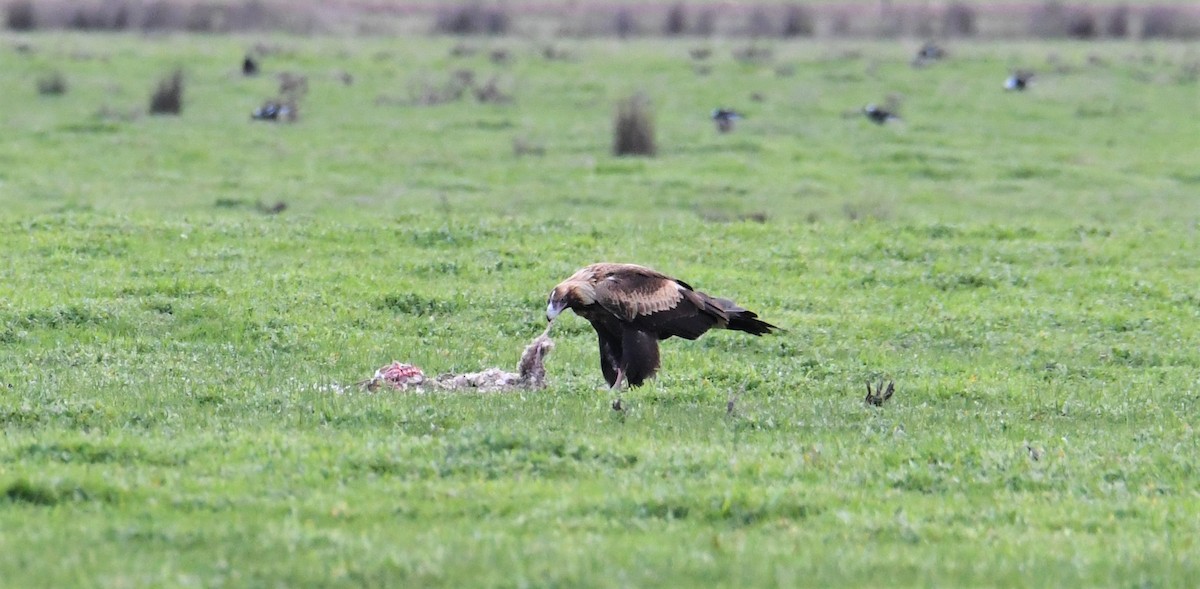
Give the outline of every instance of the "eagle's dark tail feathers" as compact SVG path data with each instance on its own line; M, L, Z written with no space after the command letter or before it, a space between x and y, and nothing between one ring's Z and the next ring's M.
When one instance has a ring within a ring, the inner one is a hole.
M781 328L759 319L756 313L745 309L730 300L713 297L712 300L716 302L729 317L725 329L741 331L758 336L771 333Z

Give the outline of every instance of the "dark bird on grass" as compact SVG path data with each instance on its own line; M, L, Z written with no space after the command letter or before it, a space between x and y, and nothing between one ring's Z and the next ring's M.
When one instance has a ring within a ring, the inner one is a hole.
M718 108L713 111L711 117L716 124L717 130L722 133L728 133L733 129L734 121L741 119L743 115L731 109L723 108Z
M567 307L591 323L598 336L601 370L611 389L619 388L623 379L631 387L638 386L657 372L660 363L658 342L674 336L694 340L712 328L736 330L758 336L778 329L732 301L696 291L686 283L639 265L615 263L597 263L583 268L556 286L549 295L546 318L551 322Z
M946 57L946 51L936 43L929 41L924 44L918 51L912 63L913 67L923 67L940 60Z
M245 55L242 65L242 72L244 76L254 76L258 74L259 70L259 66L256 60L251 55Z
M882 125L890 121L897 120L901 118L891 110L872 104L868 104L862 108L863 114L871 121L879 125Z
M1004 88L1010 91L1022 91L1026 89L1034 76L1033 71L1023 70L1017 70L1010 75L1005 81Z
M289 102L285 102L270 100L254 110L251 114L251 118L255 120L278 121L283 120L291 122L296 120L297 114L297 109L295 105Z

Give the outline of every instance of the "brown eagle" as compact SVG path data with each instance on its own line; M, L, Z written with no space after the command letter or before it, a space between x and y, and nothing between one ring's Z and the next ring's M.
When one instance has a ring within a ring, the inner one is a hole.
M547 319L552 322L564 309L569 308L591 323L598 335L601 370L610 388L619 388L623 379L631 386L639 386L659 368L658 341L675 336L694 340L713 327L742 331L758 336L779 328L756 318L756 314L727 299L717 298L695 290L687 283L639 265L615 263L596 263L581 269L553 289L548 298Z

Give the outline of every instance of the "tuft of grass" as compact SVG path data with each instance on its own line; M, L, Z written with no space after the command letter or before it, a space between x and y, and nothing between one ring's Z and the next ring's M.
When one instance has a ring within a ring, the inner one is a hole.
M278 76L280 96L287 100L297 101L307 95L309 88L308 80L307 76L291 72L281 72Z
M59 71L53 71L40 76L37 80L37 93L44 96L58 96L66 93L68 88L67 82L65 76Z
M653 116L648 97L640 93L628 97L618 102L614 119L613 154L619 156L635 155L640 156L654 156L657 151Z
M166 77L160 80L150 99L149 113L153 115L179 115L183 107L183 97L184 83L182 70L177 68Z
M512 102L513 98L512 92L504 88L505 84L501 80L499 76L494 75L483 83L473 87L472 91L477 101L484 104L506 104Z

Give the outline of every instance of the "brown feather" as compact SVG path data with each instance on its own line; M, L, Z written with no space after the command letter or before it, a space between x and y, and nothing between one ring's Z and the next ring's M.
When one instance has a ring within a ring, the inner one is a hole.
M647 268L631 265L610 265L602 271L596 274L593 279L593 289L596 302L625 321L634 321L639 317L675 308L684 297L684 288L673 280Z

